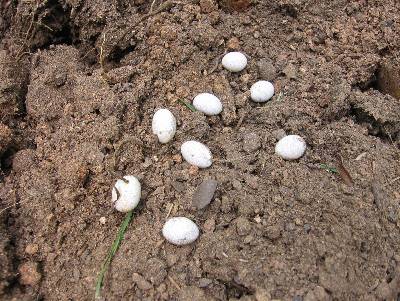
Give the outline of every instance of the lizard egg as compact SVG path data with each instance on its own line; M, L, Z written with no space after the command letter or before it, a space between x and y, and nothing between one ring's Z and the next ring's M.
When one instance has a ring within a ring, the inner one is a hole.
M168 220L163 226L162 233L165 239L169 242L175 245L184 245L189 244L193 242L198 238L199 234L199 229L195 223L189 219L185 217L173 217Z
M271 82L267 81L258 81L251 86L250 91L251 95L251 99L256 102L265 102L272 98L274 94L274 87Z
M222 104L218 97L212 94L208 93L201 93L196 96L193 101L193 105L198 111L202 112L206 115L218 115L222 110Z
M301 157L304 153L306 149L306 143L303 138L297 135L288 135L279 140L279 141L276 145L275 149L275 153L283 158L283 159L288 160L295 160Z
M173 114L167 109L160 109L158 110L157 110L153 117L152 124L152 128L153 134L157 135L158 139L160 143L168 143L174 136L176 132L176 120Z
M239 52L230 52L225 55L224 56L222 60L222 64L224 68L232 72L239 72L243 70L246 67L247 63L247 59L245 55L243 53Z
M181 149L181 153L183 157L187 162L200 168L206 168L212 165L212 156L211 152L207 146L199 142L191 140L192 141L187 141L182 144Z
M115 209L121 212L126 212L130 211L135 208L138 204L140 200L141 194L141 185L137 178L133 176L128 175L123 177L123 179L119 179L115 184L112 190L112 201L114 204Z

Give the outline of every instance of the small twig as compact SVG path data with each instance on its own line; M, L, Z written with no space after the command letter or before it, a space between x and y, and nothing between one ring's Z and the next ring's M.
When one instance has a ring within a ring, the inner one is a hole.
M243 122L245 118L246 114L246 113L244 110L238 122L235 127L235 129L239 129Z
M208 75L213 73L218 67L221 59L227 52L227 50L225 50L223 54L220 55L215 59L215 63L213 67L209 70Z
M174 206L173 202L170 207L166 216L166 218L167 220L170 215Z
M19 61L24 53L24 49L27 44L28 37L31 32L32 27L35 22L34 20L36 16L36 13L39 7L39 4L37 3L32 14L31 20L27 31L25 34L24 41L23 39L22 45L18 51L16 55L16 61Z
M105 81L108 83L110 79L109 78L106 73L104 66L104 46L106 39L106 35L104 32L103 37L103 41L100 47L99 61L101 69L102 70L101 74Z
M40 26L42 26L53 32L54 30L49 26L43 23L39 22L33 22L39 25Z
M0 211L0 215L7 210L17 205L17 203L14 203L14 204L7 206L1 210Z
M150 14L153 10L153 8L155 4L156 0L153 0L150 7L149 12Z
M276 99L277 102L281 101L281 98L283 98L284 94L282 91L278 94L277 101Z
M96 49L94 46L93 48L86 52L86 54L81 58L82 60L86 58L90 53L96 50Z
M20 206L21 205L29 201L28 200L27 198L26 200L12 203L12 204L7 206L0 210L0 215L7 210L12 208L18 205Z
M177 290L181 290L180 286L179 286L175 280L170 276L168 275L167 277L172 284L174 285Z

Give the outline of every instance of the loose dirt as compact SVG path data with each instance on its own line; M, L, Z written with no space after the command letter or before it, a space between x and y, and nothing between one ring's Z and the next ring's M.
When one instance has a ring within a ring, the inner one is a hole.
M105 300L333 300L396 300L400 291L400 87L400 2L395 0L322 0L255 0L247 8L247 1L216 1L211 0L155 2L150 14L151 1L141 0L50 0L46 1L1 1L0 26L0 211L0 300L93 300L97 274L124 216L112 209L110 189L118 177L131 173L139 178L143 189L142 201L106 276L102 293ZM168 216L187 216L198 224L202 232L199 239L189 246L177 247L162 241L161 229ZM192 169L179 155L180 144L189 138L208 144L214 156L214 164L206 170ZM161 146L151 132L151 115L160 107L168 107L178 119L178 130L173 142ZM274 154L274 146L283 133L302 135L308 144L306 154L298 161L284 161ZM200 92L213 92L223 101L224 109L220 116L207 117L184 106L178 100L189 102ZM249 101L249 87L258 79L272 80L276 89L275 97L265 105ZM215 179L218 183L213 202L203 209L193 210L192 201L196 188L206 179ZM244 71L233 75L220 66L221 55L230 50L240 50L248 56L250 62ZM319 165L336 166L339 158L351 178L352 184Z

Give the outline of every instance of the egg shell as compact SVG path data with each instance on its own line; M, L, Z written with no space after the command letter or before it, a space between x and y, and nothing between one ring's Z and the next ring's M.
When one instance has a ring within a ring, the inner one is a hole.
M175 245L184 245L189 244L195 241L199 236L199 229L195 223L189 219L185 217L174 217L167 220L163 227L162 232L165 239L169 242Z
M211 152L207 146L197 141L190 140L183 143L181 147L181 153L183 157L189 164L194 165L200 168L206 168L212 165L212 156Z
M202 112L208 116L217 115L222 112L222 104L219 98L214 95L210 93L201 93L196 96L193 101L193 105L198 111Z
M160 143L167 143L172 140L176 132L176 120L173 114L167 109L160 109L155 112L152 121L152 130L153 134L157 135L158 139Z
M272 98L274 94L274 87L272 83L268 81L258 81L251 86L250 91L251 95L251 99L256 102L265 102Z
M137 178L133 176L128 175L123 177L123 179L117 180L112 190L112 201L114 204L115 209L121 212L127 212L133 210L138 204L140 200L141 194L141 185Z
M288 135L279 140L275 148L275 153L283 158L283 159L288 160L295 160L301 157L305 153L306 149L306 143L303 138L297 135Z
M222 60L222 64L224 68L232 72L239 72L243 70L247 65L247 59L245 55L243 53L239 52L230 52L226 54L225 54Z

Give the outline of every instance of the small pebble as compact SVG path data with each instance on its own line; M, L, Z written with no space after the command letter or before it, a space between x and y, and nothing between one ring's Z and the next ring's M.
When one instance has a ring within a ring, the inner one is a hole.
M274 87L272 83L271 82L262 80L257 82L252 85L250 89L251 99L256 102L265 102L272 98L274 94Z
M201 93L196 96L193 101L193 106L199 111L204 113L204 114L209 116L216 115L220 114L222 110L222 104L218 97L210 93Z
M232 72L239 72L243 70L247 65L247 59L245 55L243 53L239 52L229 52L223 57L222 62L223 67L228 70Z
M199 167L194 165L190 165L188 172L189 175L193 176L198 174L199 168Z
M187 141L181 145L181 153L183 157L188 163L196 166L200 168L206 168L212 165L212 155L208 147L200 142L191 140L192 141Z
M185 217L173 217L168 220L163 226L162 233L165 239L169 242L175 245L184 245L189 244L193 242L198 238L199 234L199 230L197 226L194 222L189 219Z
M140 200L141 194L141 187L140 183L136 177L127 175L122 178L124 179L118 179L112 191L112 202L114 203L115 209L121 212L127 212L133 210L138 204Z
M203 227L205 232L213 232L215 229L215 219L211 218L209 219L207 219L204 223Z
M28 244L25 249L25 252L30 255L33 255L37 253L39 248L37 244Z
M41 279L41 275L38 269L38 264L35 262L27 262L22 264L21 264L18 269L20 276L20 283L23 285L35 286L39 283Z
M252 229L251 224L247 219L243 217L240 217L236 219L236 227L238 235L243 236L248 235Z
M99 220L100 224L105 225L106 223L106 217L103 216L102 218L101 216Z
M388 213L388 217L387 215L389 221L393 223L396 223L397 217L397 216L396 212L392 209L390 209Z
M207 278L200 278L199 280L199 284L197 285L201 288L204 288L208 286L212 283L212 280Z
M248 153L252 153L256 151L261 147L261 143L260 138L256 133L252 132L245 134L243 138L243 150L247 152Z
M278 239L281 235L281 227L275 225L271 225L266 228L266 235L270 240L274 240Z
M286 134L285 130L281 129L277 129L279 130L274 130L272 133L272 134L278 141L282 139L282 138L286 136Z
M277 75L277 70L273 64L272 61L266 59L262 59L256 63L260 77L268 81L271 81L275 79Z
M297 135L288 135L279 140L279 141L276 145L275 149L275 153L281 157L286 160L295 160L301 158L305 152L306 148L306 144L303 138Z
M173 114L167 109L161 109L157 110L153 117L152 124L152 130L153 134L157 135L158 139L160 143L167 143L171 140L172 140L176 132L176 120Z
M217 187L217 181L216 181L212 179L206 179L200 184L195 192L194 192L192 200L192 204L195 208L200 209L202 209L206 207L211 201L214 195L215 191Z
M149 290L153 288L153 287L144 277L137 273L133 273L132 278L133 282L135 282L137 286L140 290Z
M230 49L238 49L240 46L240 42L238 38L234 37L232 37L232 38L228 40L227 44L227 48Z

